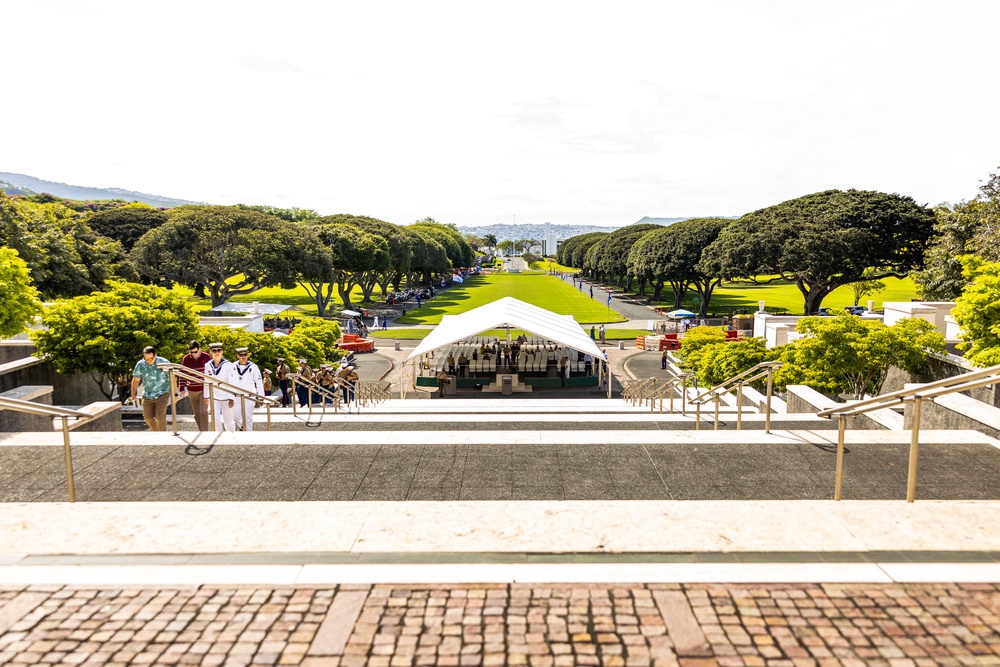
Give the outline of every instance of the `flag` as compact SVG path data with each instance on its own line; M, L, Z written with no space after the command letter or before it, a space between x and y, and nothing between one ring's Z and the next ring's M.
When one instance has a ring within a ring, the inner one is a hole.
M611 300L611 294L612 293L608 292L607 301L607 305L610 306Z

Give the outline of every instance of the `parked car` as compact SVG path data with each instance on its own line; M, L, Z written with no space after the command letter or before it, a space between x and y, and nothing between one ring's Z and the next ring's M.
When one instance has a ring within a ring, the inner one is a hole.
M820 307L817 312L817 315L822 316L832 316L833 312L827 307Z
M867 312L867 308L862 306L846 306L845 309L849 314L856 315L862 315Z

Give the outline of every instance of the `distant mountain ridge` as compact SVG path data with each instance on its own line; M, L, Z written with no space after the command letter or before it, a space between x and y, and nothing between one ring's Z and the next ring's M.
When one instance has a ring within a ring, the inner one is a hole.
M25 190L35 193L45 193L66 199L81 200L97 200L120 199L127 201L137 201L156 207L169 208L189 204L197 204L201 202L170 198L157 195L116 188L98 188L77 186L40 179L23 174L0 172L0 189L4 189L10 194L26 194ZM7 186L15 186L8 190Z

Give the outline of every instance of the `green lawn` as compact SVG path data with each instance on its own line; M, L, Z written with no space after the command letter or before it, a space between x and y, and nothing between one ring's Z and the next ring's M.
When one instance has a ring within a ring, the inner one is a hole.
M564 315L572 315L580 324L621 322L626 320L615 312L607 309L606 305L573 288L571 284L556 277L542 274L495 274L475 276L467 279L465 283L456 285L428 301L418 309L413 301L405 303L407 314L395 320L402 324L439 324L443 315L456 315L489 303L506 296L510 296L553 312Z
M713 293L709 311L728 315L738 308L746 308L750 312L756 312L758 301L764 300L766 309L770 312L777 310L794 314L803 312L803 299L801 293L793 283L778 282L765 285L756 285L749 283L725 283ZM876 308L881 308L884 301L909 301L917 297L917 290L911 278L902 279L888 278L883 280L887 288L876 294L862 297L859 305L866 306L869 299L874 299ZM825 298L822 305L834 311L841 310L845 306L854 304L853 293L848 285L837 289ZM664 299L658 306L672 307L672 293L666 287L660 296ZM694 294L689 292L684 301L684 308L697 311L697 305L693 298Z

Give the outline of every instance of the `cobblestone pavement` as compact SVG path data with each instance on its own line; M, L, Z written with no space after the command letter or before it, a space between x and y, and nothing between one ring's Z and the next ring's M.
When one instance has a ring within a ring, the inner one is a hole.
M304 589L195 587L176 589L101 589L45 587L0 590L0 665L368 665L392 667L414 665L691 665L882 665L893 667L932 665L1000 665L1000 587L992 584L822 585L632 585L346 586Z

